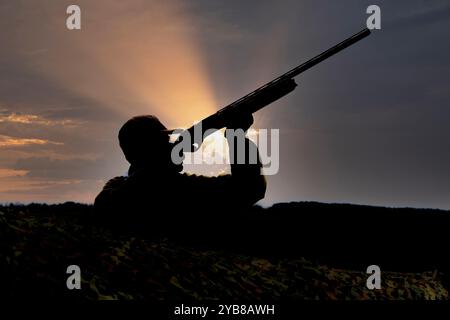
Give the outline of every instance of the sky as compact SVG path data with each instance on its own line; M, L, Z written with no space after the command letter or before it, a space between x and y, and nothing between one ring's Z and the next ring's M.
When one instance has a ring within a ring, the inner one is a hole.
M280 161L278 174L267 177L268 189L262 205L288 201L312 201L450 209L450 61L450 4L446 1L367 1L361 0L249 1L172 0L162 1L0 0L0 203L19 202L39 202L56 203L68 201L91 203L108 179L126 173L128 166L116 141L118 130L126 120L135 115L154 114L169 128L187 127L365 27L368 5L377 4L381 9L381 30L296 78L299 87L290 95L254 114L255 128L280 129ZM66 28L66 7L75 3L81 7L82 29L71 31ZM205 165L191 169L196 173L214 174L221 170Z

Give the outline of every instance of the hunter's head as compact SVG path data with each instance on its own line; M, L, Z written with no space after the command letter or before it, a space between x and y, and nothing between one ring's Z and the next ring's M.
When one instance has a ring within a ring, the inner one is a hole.
M140 166L152 166L156 170L160 169L163 170L167 169L174 170L178 172L182 170L182 165L175 165L171 159L172 144L170 142L170 134L172 131L167 129L156 116L148 115L134 117L127 121L122 127L119 132L119 140L120 146L123 151L126 158L131 165Z

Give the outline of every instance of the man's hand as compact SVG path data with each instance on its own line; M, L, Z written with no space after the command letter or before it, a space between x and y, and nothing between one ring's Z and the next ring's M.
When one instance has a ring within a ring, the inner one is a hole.
M254 121L252 114L248 113L244 113L242 114L238 114L229 120L229 124L226 129L232 129L234 130L241 129L245 132L250 128Z

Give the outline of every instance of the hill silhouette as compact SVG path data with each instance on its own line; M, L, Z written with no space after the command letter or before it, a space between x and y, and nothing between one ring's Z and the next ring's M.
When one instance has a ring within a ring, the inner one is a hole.
M445 258L448 244L446 233L449 229L450 215L449 211L422 209L400 209L342 204L326 204L311 202L296 202L275 205L269 208L254 207L253 222L248 225L245 234L236 234L233 241L220 241L202 242L183 239L153 239L144 235L112 230L95 222L92 206L73 203L54 205L31 204L27 206L13 205L0 207L0 262L2 294L10 298L60 298L87 300L108 299L149 299L153 300L220 299L274 300L289 299L448 299L448 265ZM82 275L82 290L67 290L66 285L66 267L72 264L80 265ZM369 290L366 286L366 267L373 264L379 265L382 271L382 290Z

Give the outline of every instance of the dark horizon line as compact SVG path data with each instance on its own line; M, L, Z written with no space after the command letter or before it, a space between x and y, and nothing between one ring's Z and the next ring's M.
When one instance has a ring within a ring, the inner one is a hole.
M446 209L429 207L422 207L400 206L389 206L365 204L340 202L328 202L312 201L305 200L301 201L289 201L272 203L271 205L267 205L257 204L254 206L262 208L269 208L275 206L298 203L296 204L314 204L336 206L349 206L353 207L376 208L403 210L409 209L416 210L442 211L450 213L450 209ZM52 203L44 202L0 202L0 207L17 206L21 206L25 207L34 205L41 206L60 206L72 204L93 207L94 203L86 203L73 201L67 200L69 201Z

